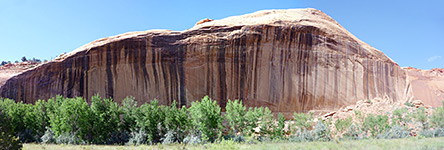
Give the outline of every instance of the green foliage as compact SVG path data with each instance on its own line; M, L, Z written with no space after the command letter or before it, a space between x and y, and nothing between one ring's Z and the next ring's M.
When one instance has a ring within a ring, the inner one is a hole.
M147 143L147 139L148 135L143 130L139 130L131 133L131 137L127 143L125 144L128 145L138 145L145 144Z
M175 140L179 142L181 142L185 137L190 129L189 129L191 125L190 117L187 112L187 109L184 105L182 108L178 108L176 101L173 101L169 110L170 111L166 111L164 124L167 131L171 131L175 136Z
M331 139L330 130L328 126L322 121L318 121L311 133L314 139L312 140L317 141L330 141Z
M393 117L392 118L392 124L401 126L405 124L405 123L409 121L409 118L404 114L408 113L408 110L405 108L399 108L395 110L392 113Z
M147 142L151 143L155 143L160 142L160 140L167 130L165 128L164 124L163 124L165 120L165 114L167 110L167 106L160 106L158 101L157 100L153 100L149 103L144 104L139 107L138 117L136 121L137 127L147 133Z
M312 114L298 113L295 112L294 115L294 120L295 124L294 125L302 130L310 130L312 126L313 122L312 123L313 117L313 115Z
M200 101L202 102L192 102L191 106L189 109L190 114L192 118L192 124L194 127L194 129L202 133L202 138L200 138L204 141L213 141L217 138L221 136L222 124L223 119L221 115L221 109L219 105L217 105L217 102L212 100L207 96L206 96Z
M438 128L444 128L444 100L443 102L443 106L439 107L437 107L433 113L430 118L430 122L433 127Z
M243 131L246 127L246 120L245 116L247 112L245 106L243 106L242 101L236 100L233 101L229 100L228 101L228 102L225 109L226 109L225 119L227 120L229 127L231 130L231 134L234 135L239 132L243 132Z
M419 107L415 112L411 114L411 116L415 122L417 122L421 124L423 129L424 129L428 128L428 124L427 119L428 119L425 108L423 107Z
M136 131L136 123L138 112L137 101L134 100L134 97L130 97L132 96L128 97L125 97L127 98L123 99L121 108L122 114L122 120L121 127L120 127L122 131L127 131L125 132L131 133L132 131Z
M278 116L278 121L277 128L276 126L274 130L273 128L274 134L274 136L272 137L277 138L282 138L285 134L284 130L285 124L285 119L283 114L281 113L279 113Z
M349 128L352 123L353 120L351 116L348 117L344 119L337 119L334 124L337 131L341 133L345 131L345 130Z
M5 115L2 107L0 107L0 149L21 149L22 147L22 145L20 141L15 135L13 129L13 128L11 125L10 118L6 115ZM0 103L2 103L2 100L0 100Z
M364 138L365 136L361 128L358 124L352 123L348 128L344 134L343 133L343 137L344 139L357 140Z
M91 104L90 108L92 115L91 113L90 120L91 118L94 123L92 125L92 134L90 131L89 134L90 134L88 140L91 141L96 144L102 144L106 143L108 139L114 131L119 130L119 127L121 110L117 103L113 102L113 100L111 99L103 99L98 95L96 95L91 98Z
M258 107L251 108L251 106L246 114L245 118L247 122L247 130L244 130L245 133L246 131L246 135L250 135L255 132L254 128L260 128L259 133L262 137L263 136L271 135L273 127L274 127L273 116L270 110L266 107L262 107L256 108Z
M405 102L404 105L411 107L415 107L414 104L413 104L409 102Z
M42 143L47 144L52 144L56 143L56 140L54 132L51 131L51 129L47 128L47 130L46 130L44 135L41 137Z
M79 139L88 139L90 140L94 138L93 132L91 132L94 125L95 117L89 107L85 100L79 97L75 98L66 98L56 97L55 101L52 99L48 100L48 104L54 104L59 106L54 106L48 114L50 121L51 129L55 134L58 138L65 139L69 139L71 137L75 137L76 141L80 141ZM62 140L60 141L66 141Z
M386 130L388 127L389 129L388 116L386 115L379 115L375 116L372 114L368 114L367 119L366 117L363 123L363 127L365 131L369 131L373 137L375 137L379 134Z
M408 137L410 133L406 128L406 127L396 125L392 127L388 130L388 131L384 133L379 135L379 138L389 139L393 139L404 138Z

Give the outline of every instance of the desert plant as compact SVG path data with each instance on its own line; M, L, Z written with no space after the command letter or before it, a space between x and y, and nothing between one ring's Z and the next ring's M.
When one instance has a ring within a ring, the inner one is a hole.
M225 119L227 120L230 130L231 128L231 132L230 134L234 135L239 132L243 132L246 126L246 121L245 116L247 112L246 113L246 108L242 103L242 101L236 100L233 101L229 100L228 101L228 102L225 109L226 109Z
M340 133L344 132L352 123L353 119L350 115L349 117L348 117L344 119L337 119L334 124L337 131Z
M444 137L444 129L442 128L437 128L433 129L425 129L420 131L419 134L419 135L429 138L440 137Z
M51 144L56 143L56 140L54 132L52 132L50 128L46 128L48 129L46 130L44 135L41 137L42 143L47 144Z
M311 133L313 137L314 141L330 141L331 139L330 130L328 126L322 121L318 121L311 132Z
M378 138L391 139L405 138L409 136L410 132L406 129L407 128L402 126L396 125L393 126L386 132L379 135Z
M174 134L174 132L172 131L168 131L161 140L162 142L162 144L171 144L175 142L176 140Z
M365 131L369 131L373 137L375 137L379 134L386 130L388 127L389 129L388 116L386 115L378 115L376 116L372 114L368 114L363 123L364 132Z
M186 144L194 145L199 144L203 143L202 142L201 138L200 137L193 134L190 134L184 138L183 142Z
M424 107L420 107L416 109L414 113L411 114L411 116L415 122L417 122L421 124L422 128L423 129L427 129L428 127L428 119L425 108Z
M292 142L306 142L313 141L314 139L311 133L310 132L310 131L304 129L303 131L301 128L298 128L292 136L290 136L289 141Z
M408 110L405 108L399 108L395 110L392 113L392 124L397 125L403 125L410 120L409 119L405 114L408 113Z
M278 116L277 125L278 126L273 129L273 134L274 132L273 138L280 138L284 137L285 133L284 129L285 125L285 119L282 113L279 113Z
M107 142L110 137L112 137L111 134L115 131L119 131L120 116L121 112L120 108L116 102L115 101L114 103L112 99L103 99L98 95L94 95L96 96L92 96L90 109L92 113L90 117L95 117L90 120L94 122L92 125L92 128L90 133L92 133L92 136L89 136L89 141L96 144L103 144Z
M197 102L192 102L191 106L189 110L194 128L202 133L202 140L205 141L213 141L217 138L221 136L222 124L223 119L221 116L221 109L217 103L218 102L214 101L207 96L205 96L200 102L196 101Z
M361 129L361 127L359 127L359 124L353 123L352 123L348 128L344 134L343 133L343 137L344 139L357 140L364 138L365 138L365 134L364 133Z
M313 116L310 112L310 114L302 113L297 113L295 112L293 117L294 119L294 124L296 127L301 129L302 130L310 130L312 126L313 122L312 119L313 121Z
M74 134L69 133L65 132L66 133L63 133L56 138L56 143L59 144L83 144L84 142L78 137Z
M437 107L434 111L430 118L430 122L433 127L438 128L444 128L444 100L443 102L443 106Z
M4 114L3 109L4 108L0 107L0 149L7 149L5 150L12 149L20 149L22 148L22 144L19 139L20 138L16 137L10 122L10 118L6 115Z
M138 145L145 144L147 143L147 139L148 135L146 134L144 130L139 130L135 132L133 132L131 133L131 137L126 144L127 145Z

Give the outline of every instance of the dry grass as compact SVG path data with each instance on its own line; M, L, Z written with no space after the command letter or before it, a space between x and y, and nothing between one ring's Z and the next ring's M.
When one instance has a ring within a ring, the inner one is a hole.
M230 141L217 144L210 144L194 146L185 146L180 144L170 145L160 145L150 146L146 145L138 146L116 146L94 145L52 145L30 144L24 144L24 150L61 150L59 149L67 150L128 150L171 149L218 149L222 150L231 149L245 149L264 150L277 149L275 150L284 149L331 149L335 150L354 149L368 149L368 150L385 149L444 149L444 138L424 138L420 139L414 138L408 138L406 139L394 139L390 140L384 139L371 139L355 141L344 141L322 142L293 143L284 142L282 143L274 143L252 144L241 144L230 142Z

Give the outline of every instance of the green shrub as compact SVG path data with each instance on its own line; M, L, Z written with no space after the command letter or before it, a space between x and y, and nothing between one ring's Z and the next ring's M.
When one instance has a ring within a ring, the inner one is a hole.
M405 108L399 108L395 110L394 110L392 114L393 114L392 120L392 124L396 125L400 125L400 126L405 124L405 123L409 121L409 118L404 114L408 113L408 110Z
M52 132L50 128L46 128L48 129L44 132L46 133L41 137L42 143L47 144L52 144L56 143L56 140L54 132Z
M157 100L153 100L149 103L144 104L139 107L139 109L138 116L136 122L138 128L144 131L147 135L147 142L151 144L159 142L162 137L167 131L163 123L165 122L165 114L168 108L169 107L163 106L159 106L159 105Z
M380 134L378 138L391 139L406 138L408 137L410 133L406 128L406 127L395 125L396 126L392 126L387 132Z
M334 124L337 131L340 133L344 132L345 130L349 128L352 123L353 120L351 116L348 117L344 119L337 119Z
M161 140L162 142L162 144L171 144L175 142L176 140L174 134L174 132L172 131L168 131Z
M49 108L51 111L48 112L49 120L51 127L51 129L62 143L75 136L75 141L68 141L68 143L76 143L84 139L93 139L94 135L92 131L95 116L94 116L89 107L88 103L80 97L74 98L66 98L56 97L55 101L52 99L48 100L48 104L57 104L53 108Z
M311 134L313 138L314 141L330 141L331 139L330 130L328 126L322 121L318 121L311 132Z
M122 112L122 117L121 130L130 133L136 130L136 123L138 112L138 106L137 101L134 100L134 97L130 96L123 99L121 108Z
M0 149L7 149L5 150L12 149L21 149L22 147L22 145L18 137L16 137L12 127L11 124L10 119L4 112L2 107L0 107ZM3 100L0 99L0 105L3 105L1 104Z
M428 119L425 108L423 107L419 107L421 108L416 109L414 113L411 114L411 116L415 122L417 122L421 124L422 125L422 129L424 129L428 128L428 121L427 121Z
M299 128L295 131L294 135L290 136L289 141L292 142L306 142L313 141L314 139L310 132L310 131L304 129L303 131L301 128Z
M228 102L225 109L226 109L225 119L227 120L229 127L231 130L230 134L234 135L239 132L243 132L243 131L246 127L246 121L245 116L247 112L246 113L246 108L247 107L243 106L242 101L236 100L233 101L229 100L228 101Z
M274 123L273 116L270 110L266 107L262 107L256 108L258 107L251 108L251 106L245 116L246 122L247 122L246 127L247 127L245 131L247 135L250 135L255 132L254 129L255 128L259 127L259 134L262 136L272 135L272 130L275 125Z
M222 135L222 123L223 119L221 115L221 109L219 105L217 105L217 102L212 100L207 96L206 96L200 101L202 102L195 101L197 102L192 102L191 106L189 109L190 114L192 119L192 123L194 127L195 130L199 131L202 135L201 139L204 141L213 141Z
M439 107L436 108L430 118L430 122L433 127L438 128L444 128L444 100L443 102L443 106Z
M115 101L114 103L112 99L103 99L98 95L92 96L90 109L92 113L90 117L94 117L94 118L90 120L93 121L92 125L93 127L91 133L92 131L93 136L90 137L89 141L96 144L105 144L108 140L108 139L112 137L112 133L115 131L119 131L120 116L121 112L120 108L116 102Z
M178 108L176 101L173 101L173 102L170 109L165 113L165 119L164 124L167 131L172 131L173 135L174 133L175 139L176 141L181 142L185 137L189 131L190 129L191 124L190 117L187 112L187 108L183 105L182 108Z
M285 119L283 114L281 113L279 113L278 116L278 121L277 119L278 123L276 128L275 126L274 130L273 128L274 134L273 138L280 138L284 137L285 133L284 129L285 125Z
M440 137L444 137L444 129L442 128L437 128L433 129L425 129L420 131L419 134L419 135L429 138Z
M127 145L137 145L146 144L147 142L147 137L148 137L147 133L143 130L137 130L139 131L135 131L131 133L131 137L126 144Z
M56 143L59 144L84 144L84 141L83 141L77 136L73 134L69 133L65 133L67 132L63 133L56 138Z
M312 126L313 122L312 123L313 118L312 114L300 113L296 113L295 111L294 116L294 125L302 130L310 130Z
M359 124L352 123L348 128L344 134L343 133L343 138L345 139L354 140L358 140L366 137L365 136L365 135L361 128L360 129Z
M372 114L368 114L363 123L364 132L365 131L369 131L373 137L375 137L379 134L386 130L388 127L389 129L388 116L386 115L379 115L375 116Z

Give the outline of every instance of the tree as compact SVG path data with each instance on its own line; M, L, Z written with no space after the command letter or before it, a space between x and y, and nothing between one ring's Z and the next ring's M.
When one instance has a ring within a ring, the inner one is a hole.
M24 55L21 59L23 63L24 62L28 60L27 59Z
M6 61L2 61L0 65L1 66L6 65L8 63Z
M0 106L0 149L21 149L22 147L22 143L21 145L19 138L14 136L14 132L12 127L8 116L4 114L2 109Z

